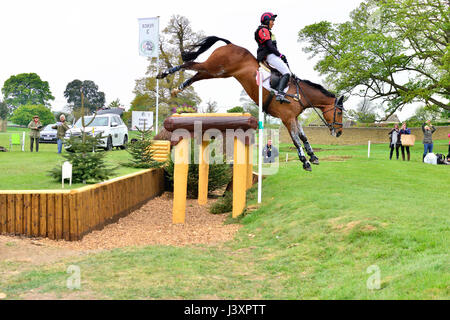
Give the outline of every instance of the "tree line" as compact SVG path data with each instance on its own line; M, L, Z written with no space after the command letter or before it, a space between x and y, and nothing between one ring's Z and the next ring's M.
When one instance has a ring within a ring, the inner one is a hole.
M355 109L347 113L347 117L367 122L378 121L375 109L382 109L384 120L396 112L419 103L421 107L417 110L417 117L450 118L450 44L450 5L449 0L365 0L351 13L349 21L338 23L322 21L303 27L298 34L298 41L304 44L303 50L316 59L315 70L324 77L324 85L337 94L361 97L362 101ZM174 14L160 35L159 50L159 59L149 58L145 76L136 80L133 99L128 112L124 113L125 122L131 117L131 111L155 111L157 94L159 98L159 116L161 123L175 106L190 105L199 110L201 99L192 86L187 88L175 98L169 93L193 75L191 71L182 70L159 81L159 91L156 92L156 70L164 70L182 64L181 53L204 37L204 31L193 31L189 18ZM47 82L40 79L38 75L32 73L13 76L5 82L2 91L4 100L0 104L0 117L10 114L17 108L26 105L38 105L48 109L50 101L54 99ZM82 89L86 98L85 105L87 112L91 113L105 105L105 95L92 80L74 80L67 85L64 95L67 100L69 112L75 114L80 110ZM242 110L257 117L257 107L243 91L240 98ZM207 101L204 112L216 112L218 108L216 101ZM121 106L117 99L112 105Z

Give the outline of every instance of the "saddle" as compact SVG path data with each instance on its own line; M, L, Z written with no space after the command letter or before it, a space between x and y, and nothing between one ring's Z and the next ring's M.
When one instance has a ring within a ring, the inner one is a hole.
M280 81L283 75L276 69L269 65L266 61L259 62L259 66L263 69L263 75L265 72L267 76L263 78L263 85L266 89L270 91L270 95L263 104L263 111L267 114L267 109L276 93ZM286 94L289 88L289 84L285 89L286 96L292 97L295 101L300 101L300 95L298 83L299 79L293 74L292 74L290 79L294 79L294 83L296 84L297 90L297 95ZM270 76L270 81L269 79Z
M260 66L268 72L270 72L270 85L271 89L277 90L276 89L282 76L282 74L276 69L270 66L267 62L268 61L262 61L261 63L260 61Z

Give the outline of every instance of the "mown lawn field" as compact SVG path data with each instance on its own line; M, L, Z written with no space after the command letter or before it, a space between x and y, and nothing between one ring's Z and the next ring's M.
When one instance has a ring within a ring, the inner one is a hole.
M317 153L322 162L310 173L303 171L298 161L281 162L278 173L263 179L263 204L256 206L256 187L248 192L248 204L251 209L237 222L243 226L232 241L214 246L200 245L181 247L160 246L132 247L88 254L84 256L61 259L59 262L40 266L31 266L25 262L0 261L0 290L10 299L19 299L32 290L35 296L52 294L57 297L112 299L373 299L448 299L450 279L449 266L449 208L450 166L434 166L421 163L422 151L420 143L413 148L411 162L388 160L388 144L372 145L371 157L367 158L367 146L312 146L321 149ZM73 291L66 287L68 265L80 266L81 274L81 288ZM296 155L290 145L281 145L280 159L284 161L287 152L293 160ZM449 141L435 141L435 152L446 153Z
M0 190L32 190L55 189L62 189L61 181L54 181L47 173L56 166L61 166L65 160L61 155L57 154L57 144L39 143L39 152L30 152L30 141L28 129L10 127L6 133L0 132L0 146L10 148L9 140L12 133L19 133L26 132L25 141L25 150L23 153L20 146L13 146L11 152L0 152ZM111 177L112 178L139 171L138 169L121 166L120 164L128 161L130 157L126 150L118 150L114 147L113 151L106 153L108 166L118 168ZM72 184L71 187L66 179L65 189L72 189L82 187L84 184ZM135 136L136 132L130 132L130 138Z

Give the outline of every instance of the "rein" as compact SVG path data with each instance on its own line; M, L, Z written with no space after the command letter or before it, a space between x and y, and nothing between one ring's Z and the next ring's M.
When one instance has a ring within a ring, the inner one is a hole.
M295 97L291 95L288 95L299 101L303 108L309 108L307 107L313 108L313 109L319 117L324 124L333 132L336 130L335 126L339 126L342 128L344 123L338 122L336 120L337 111L340 110L341 112L344 110L342 106L337 105L338 98L337 100L337 97L333 108L323 112L323 114L327 113L331 111L334 111L333 118L333 122L330 124L326 121L322 115L316 110L316 106L312 104L304 93L302 88L300 87L299 83L300 79L293 75L295 82L297 92L297 96ZM306 101L308 105L309 106L305 106L301 100L302 95ZM299 89L301 93L299 95Z

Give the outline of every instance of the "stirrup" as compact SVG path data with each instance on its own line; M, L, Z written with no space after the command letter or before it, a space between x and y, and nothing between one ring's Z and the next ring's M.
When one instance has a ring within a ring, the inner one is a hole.
M280 102L281 103L286 103L290 104L291 103L290 100L287 99L284 94L277 93L276 98L276 100Z

